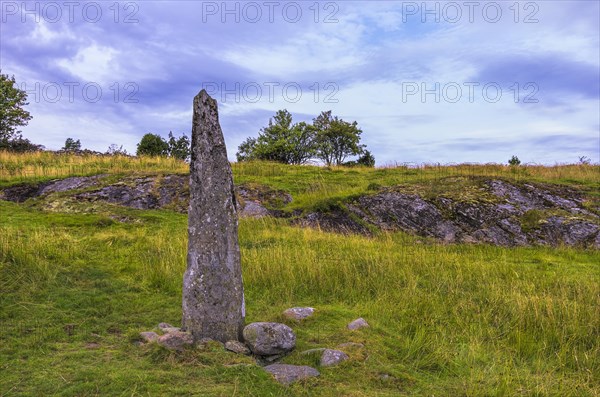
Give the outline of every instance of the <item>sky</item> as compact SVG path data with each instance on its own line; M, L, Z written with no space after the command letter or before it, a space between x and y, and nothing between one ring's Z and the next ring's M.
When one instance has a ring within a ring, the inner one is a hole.
M0 68L3 74L14 75L18 85L27 91L32 121L22 129L23 136L50 149L60 149L68 137L79 139L84 148L105 152L110 144L121 145L132 154L145 133L191 135L193 97L203 88L219 102L219 114L230 159L234 161L237 147L247 136L256 136L278 109L288 109L296 121L310 121L326 109L347 121L356 121L362 130L362 141L374 155L378 165L437 163L505 163L514 154L524 163L546 164L575 163L584 155L596 164L600 159L600 2L596 1L376 1L110 1L0 1Z

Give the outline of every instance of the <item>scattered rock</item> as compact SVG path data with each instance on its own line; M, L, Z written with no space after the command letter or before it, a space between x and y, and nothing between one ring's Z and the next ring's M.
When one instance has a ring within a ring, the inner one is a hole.
M345 343L340 344L336 347L343 349L357 349L364 348L364 344L360 343L351 342L347 342Z
M140 336L144 342L149 343L155 342L159 339L159 335L154 332L150 332L152 331L148 332L142 332L141 331Z
M248 355L252 354L249 348L242 343L238 341L234 340L230 340L232 341L227 341L224 345L225 350L231 351L238 354Z
M365 327L369 327L369 325L363 318L359 318L349 323L347 327L350 330L354 330Z
M183 350L187 346L193 345L194 341L191 333L178 331L175 331L164 334L157 339L158 344L170 350Z
M282 364L272 364L263 368L270 373L275 377L276 381L282 384L287 385L300 380L308 378L315 377L319 376L320 374L317 370L311 367L307 366L301 366Z
M244 328L243 332L244 340L254 354L262 356L268 356L288 353L295 348L296 337L292 329L285 324L265 322L257 322L250 324Z
M320 364L321 366L326 367L338 365L340 363L347 360L349 358L347 354L341 351L337 350L329 349L325 349L322 354Z
M295 308L290 308L285 310L283 313L284 316L290 319L298 320L302 320L313 315L315 309L311 307L293 307Z

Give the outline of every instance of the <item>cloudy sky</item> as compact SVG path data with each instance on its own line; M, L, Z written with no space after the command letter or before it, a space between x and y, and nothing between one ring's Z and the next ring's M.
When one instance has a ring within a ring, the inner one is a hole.
M0 62L2 73L14 75L19 85L28 91L32 118L22 135L51 149L59 149L67 137L80 139L84 147L104 152L110 144L119 144L132 153L144 133L190 134L193 97L204 87L219 101L221 122L232 161L238 145L248 136L255 136L278 109L288 109L297 121L310 121L326 109L348 121L356 120L363 131L362 140L375 155L378 165L401 163L506 162L514 153L524 162L551 164L577 161L581 155L600 162L600 108L599 1L488 1L426 2L379 1L296 2L129 1L43 2L1 1Z

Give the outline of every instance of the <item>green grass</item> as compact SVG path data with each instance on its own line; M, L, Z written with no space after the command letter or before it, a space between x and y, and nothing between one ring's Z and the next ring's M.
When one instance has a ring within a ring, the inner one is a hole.
M214 348L174 354L156 346L137 346L137 335L163 321L178 324L181 319L181 285L186 259L186 216L169 211L138 211L106 205L97 214L45 212L33 203L17 204L0 201L0 396L190 395L211 396L600 396L600 258L598 250L539 247L504 248L485 245L445 245L399 233L380 233L374 237L346 236L290 226L286 219L240 220L240 238L247 307L247 321L286 321L298 336L297 350L283 360L287 363L317 365L316 359L298 354L308 348L331 347L350 341L364 343L366 349L351 351L351 360L335 368L319 368L322 377L288 387L280 386L249 359ZM460 169L324 169L263 164L234 165L237 183L262 183L291 192L298 208L337 203L346 196L386 186L418 184L420 190L431 180L430 192L471 195L473 190L451 188ZM582 170L549 168L527 178L557 184L566 174L570 184L593 188L599 182ZM280 314L285 308L307 305L317 308L315 316L301 323L290 322ZM347 322L363 316L372 327L352 333L344 328ZM495 177L504 170L482 168L472 168ZM102 170L114 173L143 172L133 163L130 170ZM43 175L16 178L33 182ZM126 223L116 222L111 215L130 220ZM159 167L146 172L172 172ZM534 213L529 221L534 228L537 219ZM0 183L11 184L15 180L7 177Z

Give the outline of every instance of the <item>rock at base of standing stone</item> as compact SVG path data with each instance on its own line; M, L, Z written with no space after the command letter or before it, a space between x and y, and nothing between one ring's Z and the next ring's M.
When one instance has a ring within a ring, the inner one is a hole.
M308 378L315 377L319 376L320 374L317 370L311 367L307 366L301 366L282 364L272 364L263 368L270 373L275 377L276 381L282 384L287 385L300 380Z
M190 333L177 331L165 334L161 336L157 339L158 344L170 350L174 350L179 351L184 349L185 347L193 345L194 341L192 336Z
M150 332L141 332L140 335L141 338L144 342L149 343L155 342L158 340L159 336L159 335L154 332Z
M256 322L248 325L244 328L243 333L244 340L253 353L260 356L270 356L274 355L285 354L294 349L296 341L296 337L292 329L285 324L265 322Z
M348 359L348 355L341 351L337 350L329 349L325 349L322 354L320 362L320 365L324 367L334 366Z
M355 330L361 328L369 327L369 324L363 318L359 318L349 323L347 327L350 330Z
M247 346L242 343L238 341L233 340L231 341L227 341L224 346L225 349L232 352L239 354L248 355L252 354L250 350Z
M311 316L314 313L315 309L311 307L293 307L295 308L290 308L284 311L283 314L286 318L297 320L299 321Z

